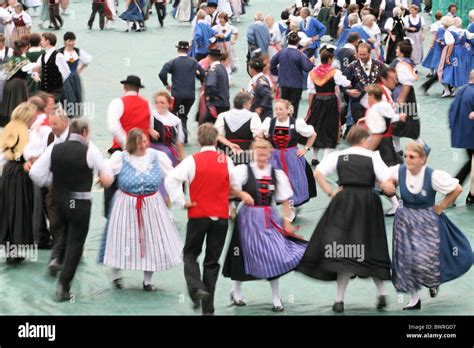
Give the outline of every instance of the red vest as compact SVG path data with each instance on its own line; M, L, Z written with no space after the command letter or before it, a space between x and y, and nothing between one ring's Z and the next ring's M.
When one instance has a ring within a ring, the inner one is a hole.
M121 98L123 102L124 109L120 122L123 128L127 134L133 128L139 128L143 130L148 137L150 125L150 116L149 104L147 100L139 96L129 95L131 96L124 96ZM112 149L121 149L121 147L116 138L114 138Z
M229 199L230 181L227 162L227 158L224 154L220 154L215 151L204 151L193 155L196 169L195 176L190 186L190 196L191 202L196 202L196 206L188 210L188 218L201 218L216 217L226 219L229 217Z

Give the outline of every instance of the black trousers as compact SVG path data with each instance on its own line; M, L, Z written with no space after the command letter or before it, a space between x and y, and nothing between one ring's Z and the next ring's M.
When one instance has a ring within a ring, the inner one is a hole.
M164 24L164 20L166 16L166 7L164 3L160 3L156 2L155 5L158 17L158 20L161 26L165 25Z
M45 203L48 217L50 225L50 233L52 237L53 243L52 254L51 252L50 261L56 258L59 263L61 263L65 260L59 260L59 256L65 252L60 250L66 246L62 245L60 235L62 232L61 224L62 222L58 216L56 207L53 196L52 187L49 187L45 199Z
M281 92L281 99L285 99L289 101L293 106L294 110L293 117L297 118L298 116L298 111L303 89L302 88L298 88L286 87L283 86L280 88Z
M108 188L104 188L104 215L107 219L109 214L109 213L111 206L112 200L114 195L118 189L118 184L117 180L114 180L113 184L109 187Z
M357 121L365 116L366 109L359 104L357 105L353 105L351 102L351 113L355 126L357 123Z
M105 7L104 3L92 3L92 12L90 17L88 23L90 29L93 25L97 11L99 14L99 25L101 30L103 30L105 25Z
M47 188L40 188L34 187L34 199L33 222L33 232L35 243L42 245L46 245L51 243L51 235L46 223L47 212L46 205L46 197L48 190Z
M59 195L55 195L54 200L58 218L61 223L61 231L59 235L59 254L58 256L59 262L64 264L64 268L59 277L59 281L63 286L66 291L69 291L71 283L73 279L79 262L82 256L84 244L88 233L91 210L91 200L72 199L63 194Z
M204 119L204 122L208 122L214 124L217 118L217 116L215 118L211 113L209 108L208 106L206 115ZM230 108L228 107L215 107L217 115L223 112L229 111Z
M464 185L463 184L467 178L470 173L472 164L472 158L474 151L474 150L470 149L466 149L468 156L468 160L460 170L456 176L454 177L459 180L460 185Z
M188 115L193 104L194 104L195 100L194 98L190 99L184 98L175 98L174 100L174 104L172 112L174 114L180 118L182 123L184 134L185 132L185 143L189 142L188 141L188 134L187 125Z
M56 28L54 29L60 29L61 26L62 28L63 22L62 18L60 15L60 11L59 4L54 4L56 5L49 5L49 15L51 24ZM59 25L58 23L59 21Z
M184 272L185 278L190 296L193 297L198 289L208 291L211 295L209 299L202 302L202 309L203 313L214 313L214 298L215 286L218 278L220 267L218 262L224 246L228 227L228 219L219 219L215 221L209 218L197 218L188 220L185 245L183 250ZM203 273L202 277L197 259L201 253L204 240L206 240L205 256L203 266Z

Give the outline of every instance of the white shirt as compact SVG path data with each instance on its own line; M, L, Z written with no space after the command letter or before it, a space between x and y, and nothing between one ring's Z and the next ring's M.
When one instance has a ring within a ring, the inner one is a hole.
M82 49L79 49L79 56L75 50L71 52L64 50L64 54L66 61L70 61L71 59L75 62L78 58L79 59L81 64L86 65L90 64L92 61L92 56Z
M421 19L421 27L422 29L425 25L425 21L423 17L419 15L418 14L415 18L410 15L408 15L403 18L403 20L405 28L409 28L410 24L409 25L409 20L412 24L413 25L418 25L418 24Z
M372 158L373 166L375 175L378 181L385 181L389 179L391 174L390 170L387 166L383 161L380 155L379 151L372 151L362 147L356 146L351 147L340 151L335 151L324 157L322 161L318 164L317 169L323 176L327 176L333 173L337 170L337 164L340 156L352 154L360 155Z
M180 207L184 208L185 203L185 199L183 191L183 183L191 184L194 179L196 168L194 158L191 154L190 156L188 156L173 169L165 179L165 187L171 202L179 205ZM226 156L229 176L230 178L234 169L234 165L231 159ZM203 146L200 152L207 151L216 151L215 146ZM209 217L215 219L215 217Z
M373 105L369 108L365 117L365 123L372 134L383 134L387 129L387 125L385 119L386 118L393 120L396 116L393 107L386 101L382 100L382 101Z
M261 120L258 114L250 111L246 109L232 109L232 110L225 112L219 114L214 125L214 126L218 131L219 135L226 136L225 131L225 122L233 133L240 128L251 119L250 128L254 138L261 133Z
M458 179L454 178L446 172L441 170L433 170L431 180L432 188L436 191L442 194L446 195L454 191L459 183ZM414 194L420 193L423 187L424 176L425 174L426 166L425 164L417 175L412 175L408 169L406 172L406 184L408 191ZM400 164L389 168L391 177L397 181L399 180L398 173L399 175L399 168Z
M62 76L63 80L63 82L68 78L71 72L64 55L58 52L56 56L56 58L55 62ZM56 49L55 47L52 47L45 52L45 63L47 63L49 59L52 54ZM37 67L41 68L41 64L42 56L40 56L36 62L36 67Z
M51 156L52 150L55 144L51 144L46 150L32 166L29 175L33 182L40 187L48 187L52 185L53 175L50 170L51 162ZM94 170L94 172L104 172L110 175L112 175L110 168L106 164L101 153L93 143L89 141L88 143L87 160L87 164L89 168ZM77 134L70 134L70 141L76 139L81 136Z
M28 143L25 147L24 151L23 156L27 161L33 158L37 158L46 150L47 146L47 142L49 135L52 131L51 127L46 125L41 124L47 119L47 115L43 113L37 116L36 120L31 127L29 132L29 136Z
M25 22L26 27L31 28L32 26L32 20L30 15L24 11L19 14L15 13L12 17L15 19L22 17L24 24Z
M126 143L127 132L123 128L120 122L120 118L122 117L124 110L124 106L122 98L115 98L109 105L107 113L107 126L109 131L117 140L123 148ZM130 91L126 92L124 96L138 96L138 92ZM150 116L152 113L152 109L149 103L149 108Z
M313 126L309 125L301 118L297 118L294 125L296 132L301 135L305 137L311 137L315 132ZM271 117L266 117L262 124L262 131L265 137L269 138L269 135ZM290 123L290 117L286 121L280 122L277 118L275 126L289 127Z
M294 195L291 185L287 176L282 170L276 169L275 170L276 185L273 197L275 201L279 203L291 198ZM247 165L240 165L235 167L231 177L231 184L236 190L240 191L242 190L242 186L246 184L248 180L248 172ZM250 166L256 179L260 179L264 177L271 177L271 166L269 163L264 169L260 169L255 162L251 162Z
M125 151L118 151L114 152L107 162L108 167L112 170L114 176L117 176L120 172L122 168L124 158L126 158L135 169L140 172L145 172L150 170L151 166L155 157L157 157L159 163L160 169L166 177L173 168L172 163L168 156L164 152L160 151L150 148L149 147L146 151L144 156L140 156L132 155Z
M442 27L441 21L437 21L433 23L430 27L430 32L435 33L437 33L438 29Z
M177 142L180 143L184 143L185 137L185 135L183 129L181 120L176 116L170 112L169 112L165 115L161 115L155 109L151 115L151 123L150 127L154 129L154 119L158 120L159 121L165 126L170 126L176 128L177 128Z
M452 45L456 42L455 41L454 37L450 31L451 29L452 31L453 27L449 27L447 31L446 29L444 36L444 40L447 46Z
M396 66L397 78L400 84L410 86L414 86L416 80L416 76L415 76L412 68L411 70L407 63L399 62Z
M348 87L351 83L342 72L338 69L337 68L334 76L335 77L333 77L336 84L337 85L345 87ZM316 94L316 88L310 74L308 74L307 83L307 89L309 94Z

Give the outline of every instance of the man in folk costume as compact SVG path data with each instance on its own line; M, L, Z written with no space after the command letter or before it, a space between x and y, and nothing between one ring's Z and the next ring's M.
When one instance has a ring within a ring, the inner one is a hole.
M150 103L146 99L139 95L139 90L144 87L141 83L141 79L137 76L131 75L125 80L121 81L125 93L122 97L114 99L109 105L107 113L107 121L108 129L114 137L112 146L108 151L111 155L117 151L121 151L125 148L127 135L130 130L136 127L142 129L148 136L151 123L151 117L152 111ZM117 184L115 181L111 186L104 191L105 216L108 215L111 200L117 188Z
M182 123L183 129L185 133L185 143L187 143L188 138L187 121L187 117L190 110L195 101L195 80L198 79L203 83L205 75L205 71L194 58L188 57L189 45L188 41L179 41L176 47L178 50L178 57L171 60L165 64L159 74L160 79L174 99L172 113L179 117ZM168 84L168 74L172 75L172 84Z
M304 32L310 39L311 37L311 42L307 48L306 48L305 52L309 58L317 55L318 48L320 47L320 39L326 34L327 28L320 21L315 18L311 16L311 12L309 8L305 7L301 9L300 13L302 20L300 28L300 31Z
M50 28L54 28L56 30L60 30L63 25L63 20L60 14L60 5L59 0L47 0L48 2L49 14L50 24Z
M209 23L205 20L206 16L206 12L200 9L196 15L196 25L194 31L192 46L192 50L190 56L195 58L198 62L207 56L209 47L211 43L211 41L215 41L214 37L217 33L212 28Z
M214 311L214 298L215 286L218 278L220 266L218 262L224 246L228 225L230 185L230 177L234 167L232 160L225 155L216 151L218 132L212 124L206 123L200 126L198 130L198 140L201 147L201 151L184 159L165 179L166 189L170 196L171 202L175 202L184 208L188 209L187 235L183 252L184 272L190 296L196 309L202 305L202 311L204 315L212 315ZM205 258L202 277L197 259L201 253L202 248L205 238L206 242ZM190 200L186 202L183 192L183 183L188 183Z
M32 78L36 81L41 80L40 90L53 94L56 102L59 102L62 95L64 81L68 78L71 73L69 66L64 55L56 50L55 46L57 42L56 36L52 33L42 33L41 46L45 51L38 59L36 63L36 67L32 69L36 73L41 73L41 78L36 74Z
M260 49L262 53L268 53L269 48L271 39L269 30L267 26L264 22L265 17L263 13L257 12L254 17L255 22L248 27L247 32L248 53L247 54L247 65L252 57L253 57L252 52L258 49Z
M206 20L211 26L212 27L218 24L219 24L218 19L219 14L221 13L218 9L218 1L216 0L209 0L207 3L207 10L209 14L206 18Z
M366 43L360 43L357 49L358 60L351 63L342 73L351 81L351 89L342 88L344 94L350 97L351 109L351 113L355 123L361 118L364 117L366 110L368 107L368 98L365 91L365 88L370 85L375 84L380 74L381 69L385 66L382 62L372 59L370 55L371 51L370 45Z
M92 196L91 192L94 171L98 172L101 185L105 187L111 185L113 178L112 172L106 166L100 151L92 142L88 141L89 133L88 121L83 118L79 118L72 121L70 129L71 133L69 138L66 142L49 147L33 165L30 172L30 177L39 186L48 186L52 180L54 202L58 216L61 222L62 229L60 239L62 254L59 258L64 259L64 268L60 275L56 295L58 301L70 301L70 287L83 252L84 244L88 235L92 203L91 200Z
M229 81L227 72L225 67L221 64L220 60L222 55L220 49L210 49L208 54L211 64L208 72L205 77L204 86L204 96L206 99L206 104L207 106L203 121L214 123L218 115L222 112L228 111L230 108Z
M103 30L105 25L105 13L106 1L104 0L92 0L92 12L88 22L88 28L91 29L95 20L95 17L98 11L99 14L99 25L101 30Z
M450 107L449 114L449 123L451 131L451 143L453 148L459 148L466 149L469 159L460 172L456 177L460 179L460 182L464 181L469 172L471 172L471 184L470 191L466 199L466 205L474 205L474 169L473 165L474 161L474 69L470 73L469 84L463 88L460 89Z
M262 122L267 117L273 117L273 102L272 104L273 97L270 82L263 72L265 65L262 59L258 58L253 58L249 64L249 71L252 78L249 84L247 91L253 96L252 101L251 111L258 113Z

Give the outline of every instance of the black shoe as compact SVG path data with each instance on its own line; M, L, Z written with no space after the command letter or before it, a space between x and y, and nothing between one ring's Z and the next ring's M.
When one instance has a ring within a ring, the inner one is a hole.
M51 241L47 241L49 242L42 242L38 243L38 249L43 250L51 250L53 247L53 242Z
M429 291L431 298L435 298L438 295L439 291L439 287L434 287L436 288L430 288Z
M62 271L63 267L61 266L56 258L53 258L48 265L49 273L52 277L56 277L57 274L61 271Z
M69 301L71 297L71 293L67 290L65 288L62 284L58 284L57 290L56 293L56 299L58 302L62 302Z
M315 166L319 165L320 161L316 159L312 159L311 162L311 166Z
M466 204L467 206L474 205L474 196L469 193L467 197L466 198Z
M149 284L145 285L145 283L143 283L143 290L146 292L153 292L157 291L157 289L153 284Z
M382 295L377 297L377 304L376 308L379 310L383 309L387 306L386 297L385 295Z
M332 310L335 312L340 313L344 312L344 302L335 302L333 306L332 305Z
M112 281L112 283L114 287L115 288L120 290L123 289L123 279L121 278L117 278Z
M272 308L272 311L275 312L283 312L284 310L284 309L283 305L279 306L275 306L275 304Z
M205 316L214 316L214 313L206 312L201 315Z
M233 292L230 293L230 298L233 303L234 306L243 307L241 306L246 306L246 302L242 300L238 300L238 301L234 299L233 294Z
M92 25L88 25L88 29L91 30L92 29Z
M413 306L407 306L402 309L404 310L420 310L421 308L421 299L419 299L417 303Z
M192 300L194 304L193 308L196 309L198 309L201 305L201 301L208 299L211 296L210 293L202 289L198 289L192 297Z
M20 257L7 257L6 261L7 265L16 265L22 263L25 259L26 258Z

